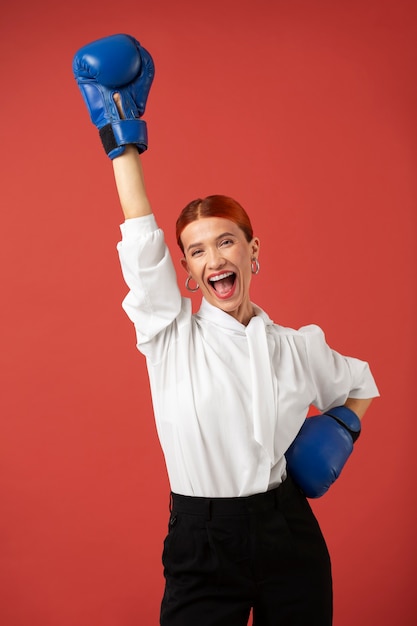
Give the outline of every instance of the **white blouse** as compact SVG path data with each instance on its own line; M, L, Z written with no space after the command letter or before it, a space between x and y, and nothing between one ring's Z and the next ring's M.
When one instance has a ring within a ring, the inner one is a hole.
M357 359L340 355L327 345L322 330L313 324L297 331L274 324L265 312L254 304L255 315L246 327L227 313L203 300L199 312L192 315L191 300L180 295L174 267L161 230L157 226L153 215L128 220L121 225L122 239L117 245L124 278L130 290L122 305L135 326L138 349L146 356L157 431L165 458L172 491L185 495L211 497L234 497L263 492L280 484L286 476L285 452L297 434L311 405L322 411L343 404L347 398L370 398L379 395L368 364Z

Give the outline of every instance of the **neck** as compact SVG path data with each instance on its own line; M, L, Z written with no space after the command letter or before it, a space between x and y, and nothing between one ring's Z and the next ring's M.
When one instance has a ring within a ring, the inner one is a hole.
M247 305L243 305L237 309L230 312L229 311L225 311L243 325L247 326L254 315L255 317L255 312L252 303L249 302Z

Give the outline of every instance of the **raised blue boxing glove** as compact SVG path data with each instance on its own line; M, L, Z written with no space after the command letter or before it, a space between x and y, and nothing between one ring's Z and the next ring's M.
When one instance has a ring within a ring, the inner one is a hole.
M83 47L75 54L72 65L74 75L90 114L91 121L97 126L105 150L111 160L123 153L127 144L135 144L140 154L148 148L147 128L145 120L140 119L144 113L155 70L151 55L143 48L137 40L127 34L117 34L97 40ZM122 120L114 100L115 93L120 94L120 102L123 113Z
M313 416L306 419L297 436L286 453L287 468L290 475L306 496L310 498L318 498L324 494L339 476L345 464L352 452L354 443L360 435L361 423L356 413L343 405L332 409L321 415Z

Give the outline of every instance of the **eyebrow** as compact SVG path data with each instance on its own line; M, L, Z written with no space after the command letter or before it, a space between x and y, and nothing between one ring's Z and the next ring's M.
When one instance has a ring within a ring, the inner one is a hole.
M228 232L224 232L215 238L216 242L217 241L226 236L233 237L237 236L236 235L232 233ZM194 244L190 244L187 248L187 252L194 248L200 247L204 245L203 243L192 243Z

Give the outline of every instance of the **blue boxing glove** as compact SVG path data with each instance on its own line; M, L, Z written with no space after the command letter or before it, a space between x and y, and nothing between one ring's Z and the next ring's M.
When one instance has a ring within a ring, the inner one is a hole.
M316 498L322 496L339 476L353 449L353 445L359 436L361 429L361 422L357 415L351 410L343 405L332 409L321 415L313 416L306 419L297 436L286 453L287 468L290 475L306 496L310 498Z
M117 34L97 40L83 47L75 54L72 65L74 75L90 114L91 121L97 126L105 150L111 160L123 153L127 144L135 144L140 154L148 148L147 128L146 122L140 119L144 113L147 100L154 75L154 64L151 56L133 37L123 34ZM115 93L120 94L120 101L124 119L120 117L114 98Z

